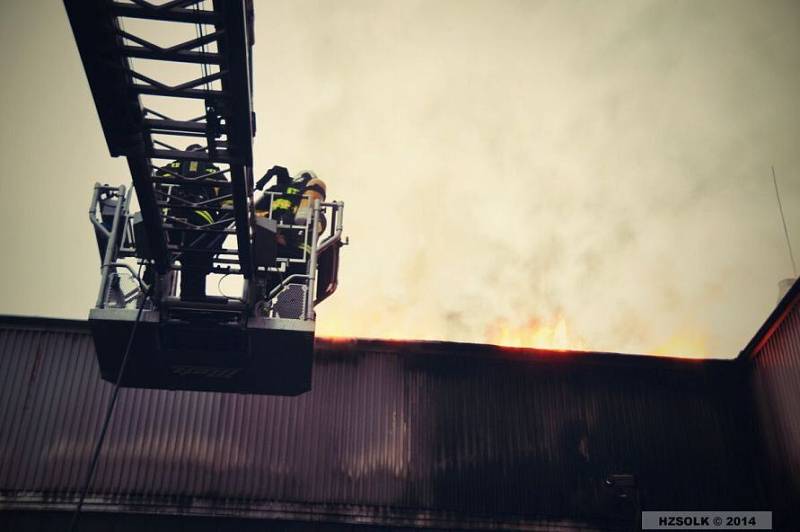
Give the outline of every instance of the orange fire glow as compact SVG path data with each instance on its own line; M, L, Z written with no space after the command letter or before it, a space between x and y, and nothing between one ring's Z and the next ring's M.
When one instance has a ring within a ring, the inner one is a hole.
M675 334L665 342L649 353L656 355L680 357L685 358L703 358L709 355L708 340L708 335L695 331L682 331Z
M472 342L476 341L500 346L518 348L536 348L557 351L585 351L589 349L582 337L571 330L563 313L558 313L549 319L532 318L519 322L513 322L507 319L498 319L490 323L484 330L483 337L457 338L443 338L430 331L415 331L412 323L393 324L386 321L368 322L364 320L346 319L335 316L326 316L318 322L317 336L330 342L345 343L361 338L377 339L396 342L407 342L445 339ZM633 352L658 356L665 356L692 359L702 359L710 356L711 337L706 333L691 327L681 327L674 330L673 334L664 336L661 340L652 343L655 347L649 349L640 347Z
M538 319L531 319L521 325L512 324L505 320L498 320L487 327L486 342L492 344L510 347L522 347L558 350L580 350L585 349L584 341L571 333L563 316L559 313L553 321L546 321Z

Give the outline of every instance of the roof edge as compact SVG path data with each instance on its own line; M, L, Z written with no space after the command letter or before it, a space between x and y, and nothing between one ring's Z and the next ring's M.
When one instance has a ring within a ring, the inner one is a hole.
M461 356L484 358L488 355L495 359L513 360L533 363L542 362L559 364L580 362L582 364L621 364L625 366L651 366L665 368L685 369L690 367L697 369L724 366L737 362L738 358L697 358L600 351L561 350L520 347L510 347L488 344L433 340L362 338L344 338L317 336L315 350L327 352L350 352L377 351L401 354L450 355L457 353ZM88 320L84 320L0 314L0 327L4 325L35 330L63 330L88 333L90 329Z
M340 351L360 351L379 350L383 352L438 354L451 354L456 351L461 355L482 355L490 352L495 355L499 354L502 358L533 361L563 361L588 360L600 361L623 360L627 363L634 363L685 366L694 366L735 363L736 358L706 358L603 351L581 350L565 350L528 347L514 347L491 344L448 341L403 339L362 338L317 337L317 349Z
M89 324L87 320L48 317L0 314L0 325L10 325L36 329L63 329L89 331Z
M777 330L783 321L800 301L800 279L797 279L791 287L779 302L767 319L740 353L736 360L750 360L756 357L767 342Z

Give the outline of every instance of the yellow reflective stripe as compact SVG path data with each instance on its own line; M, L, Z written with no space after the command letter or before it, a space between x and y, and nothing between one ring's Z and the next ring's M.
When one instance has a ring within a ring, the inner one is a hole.
M274 200L272 204L272 210L290 210L292 207L292 203L289 199L280 198Z
M300 189L291 187L289 187L286 189L286 193L289 194L296 194L300 192Z
M168 165L172 168L179 168L180 166L180 162L176 161L173 162L169 164L171 165Z
M228 200L224 200L221 204L223 206L233 206L233 200L231 199L226 199Z
M201 217L210 224L214 222L213 218L209 212L205 210L195 210L194 212Z
M198 162L196 161L191 161L189 167L189 171L192 172L196 172L198 168Z

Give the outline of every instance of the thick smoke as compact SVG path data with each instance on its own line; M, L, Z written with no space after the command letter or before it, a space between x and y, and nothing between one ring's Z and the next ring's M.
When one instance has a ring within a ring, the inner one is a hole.
M258 121L256 172L281 163L295 170L312 168L329 183L330 196L346 201L346 227L353 244L343 252L340 292L318 309L321 334L484 341L488 328L499 320L518 325L564 317L572 332L593 350L655 351L678 335L701 340L707 353L735 356L775 304L776 281L791 274L768 168L776 165L795 247L800 249L800 109L795 102L800 91L800 8L795 2L484 2L256 2L255 86ZM4 239L17 254L3 265L1 312L83 317L93 298L97 264L83 207L93 180L126 181L124 165L108 162L79 61L60 6L24 8L54 11L25 17L47 22L39 34L11 23L23 8L3 6L2 63L20 74L2 87L4 177L1 212ZM48 231L22 198L36 193L29 183L48 187L64 201L59 223L83 239L64 248L64 237ZM63 279L54 278L45 248L63 257ZM55 98L43 82L56 77L64 90ZM34 148L44 144L54 156L43 161ZM76 149L74 138L91 147Z

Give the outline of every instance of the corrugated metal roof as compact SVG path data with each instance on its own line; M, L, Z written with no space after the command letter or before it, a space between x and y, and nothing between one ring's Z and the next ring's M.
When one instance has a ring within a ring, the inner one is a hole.
M626 526L636 514L639 497L644 508L738 508L759 498L747 422L742 420L742 373L734 362L665 359L607 354L576 354L445 343L322 340L317 345L312 392L295 398L131 389L122 390L86 509L194 515L218 515L410 526L539 528L552 521ZM0 330L0 508L66 509L74 502L112 386L99 379L91 338L83 322L6 319ZM639 488L625 500L603 482L609 474L634 474Z
M776 529L800 529L800 429L800 305L800 279L791 287L739 356L739 360L749 378L751 400L747 414L754 422L755 446L757 450L754 458L766 489L770 507L775 510L776 518L774 522Z
M799 512L800 504L800 307L793 305L782 316L780 325L765 340L751 362L751 370L755 416L758 421L758 432L762 451L758 457L760 466L764 469L770 493L770 498L776 510Z

